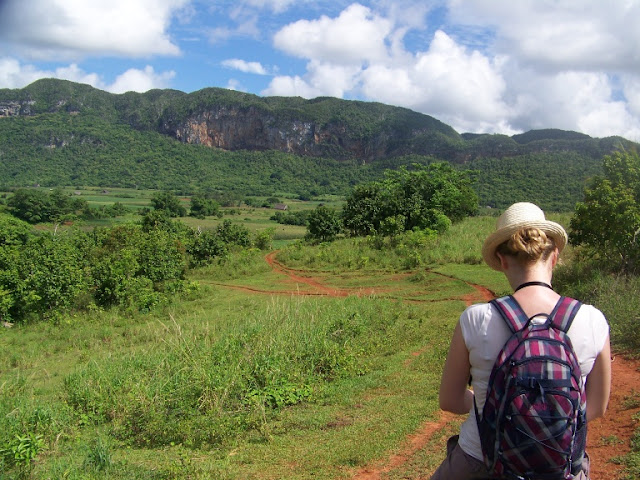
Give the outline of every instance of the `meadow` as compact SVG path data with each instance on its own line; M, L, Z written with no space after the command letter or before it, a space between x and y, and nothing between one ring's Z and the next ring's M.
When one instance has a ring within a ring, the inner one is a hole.
M194 288L171 303L146 314L121 314L114 310L69 314L55 323L19 325L0 331L0 448L12 451L15 459L0 466L0 478L77 479L354 479L362 469L396 451L426 421L439 419L438 387L449 340L460 312L470 303L484 301L479 286L499 295L509 291L504 278L481 263L480 246L496 219L489 216L468 218L437 238L412 233L388 239L340 239L330 244L310 245L297 241L305 232L298 227L278 225L268 220L272 210L250 207L231 207L224 212L252 229L276 228L274 265L264 260L268 252L255 249L235 252L224 261L189 272ZM559 274L561 289L578 291L608 311L615 345L622 350L637 329L625 316L634 305L619 298L636 298L637 284L618 282L614 286L627 292L612 300L611 283L602 277L598 288L570 282L572 251L566 251L567 271ZM455 418L429 440L412 461L384 474L387 479L418 478L433 469L444 456L444 440L461 421ZM183 220L192 226L213 227L220 219L188 219ZM120 197L119 201L144 206L145 197ZM551 218L566 225L570 216L557 215ZM109 201L97 193L91 201ZM292 208L311 208L293 203Z

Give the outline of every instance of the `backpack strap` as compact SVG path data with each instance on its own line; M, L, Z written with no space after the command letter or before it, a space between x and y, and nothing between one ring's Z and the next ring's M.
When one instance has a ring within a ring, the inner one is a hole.
M551 321L554 327L566 333L569 329L582 304L580 301L572 298L562 296L559 300L550 316Z
M512 333L515 333L525 328L525 326L529 323L529 319L526 315L517 301L512 295L510 295L491 300L490 303L496 307Z
M530 319L524 312L521 306L513 296L510 295L492 300L490 303L496 307L507 324L512 333L522 330L528 325ZM566 333L569 329L582 303L572 298L561 296L550 315L547 315L551 324L556 328Z

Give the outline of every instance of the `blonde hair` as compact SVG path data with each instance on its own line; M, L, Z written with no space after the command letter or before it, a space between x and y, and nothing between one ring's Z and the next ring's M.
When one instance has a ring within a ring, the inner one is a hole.
M556 244L553 238L540 229L536 228L523 228L511 235L509 239L502 243L496 248L496 252L514 257L522 264L534 264L541 260L546 261L556 248Z

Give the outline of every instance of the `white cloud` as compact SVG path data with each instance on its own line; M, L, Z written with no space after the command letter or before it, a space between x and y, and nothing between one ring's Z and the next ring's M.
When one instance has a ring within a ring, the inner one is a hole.
M261 75L267 75L268 73L266 69L258 62L249 62L239 59L229 59L223 61L222 64L223 66L237 70L247 73L251 73Z
M269 8L278 13L286 10L292 5L298 3L303 3L299 0L246 0L246 4L254 7L263 8Z
M370 61L380 61L388 57L387 48L385 41L392 29L392 22L375 14L368 8L358 4L353 4L341 12L335 20L323 15L319 20L300 20L286 26L276 33L274 37L274 45L281 50L298 57L333 63L349 64Z
M322 16L315 20L300 20L284 27L274 35L274 45L285 53L309 60L304 74L276 77L262 94L280 95L360 97L406 107L431 115L453 126L456 130L513 134L524 130L553 127L580 131L598 137L619 133L631 139L640 140L640 60L636 46L640 43L640 32L624 15L640 16L640 1L630 0L615 9L597 0L576 3L565 0L554 1L552 6L544 2L529 0L508 3L489 0L444 0L449 7L449 16L443 18L442 27L422 46L412 38L413 51L407 50L405 40L409 33L424 32L429 7L409 0L381 0L375 5L386 10L385 14L359 4L352 4L334 18Z
M620 135L636 140L640 139L640 119L630 106L623 101L614 99L612 81L605 73L573 72L566 72L555 74L543 74L525 70L510 74L513 90L518 84L518 90L512 106L511 123L517 128L524 130L539 128L558 128L579 131L597 137Z
M175 75L175 71L168 71L156 73L152 66L147 65L143 70L137 69L130 69L118 76L113 84L109 85L105 89L113 93L124 93L128 91L143 92L156 88L167 88Z
M152 66L147 65L144 69L130 69L117 76L112 84L106 83L98 73L87 73L76 64L72 64L52 70L41 70L33 65L23 65L18 60L8 57L0 58L0 88L22 88L41 78L57 78L90 85L96 88L114 93L123 93L129 91L143 92L156 88L166 88L170 86L171 80L175 77L175 72L171 71L156 73Z
M473 125L486 129L497 124L509 111L502 99L505 83L501 75L499 62L493 61L476 51L469 52L457 44L442 31L437 31L428 51L418 53L412 62L393 68L378 65L368 68L363 74L363 92L369 98L392 104L397 104L430 114L450 124L458 130L466 131Z
M570 0L558 0L551 2L542 2L538 0L522 0L510 2L496 2L492 0L450 0L450 13L452 21L468 25L490 26L495 29L497 39L496 48L519 58L520 62L536 65L540 68L559 70L573 69L578 70L611 69L632 70L640 67L640 57L637 46L640 42L640 30L632 19L640 18L640 3L634 0L617 2L613 5L599 0L584 0L577 2Z
M306 97L328 95L341 97L360 94L366 98L390 104L403 106L435 116L462 131L474 127L490 130L503 123L509 109L501 98L506 86L500 71L501 59L491 59L476 51L468 51L441 30L435 34L428 51L412 54L404 48L403 37L407 31L405 25L397 26L391 21L372 13L368 8L356 4L347 8L335 19L324 17L315 21L300 21L282 28L274 38L274 44L289 53L310 59L305 76L276 77L262 94L269 95L298 95Z
M640 78L637 76L628 75L624 75L622 78L623 89L624 95L628 102L629 108L634 114L640 116Z
M79 83L83 83L92 85L101 89L103 85L98 74L94 73L86 73L75 64L58 68L54 70L41 70L33 65L22 65L18 60L8 57L0 58L0 88L21 88L41 78L55 78L68 80Z
M251 16L239 22L234 28L224 27L218 27L210 29L208 33L209 41L214 44L221 43L228 40L233 37L239 37L258 38L260 33L257 24L257 17Z
M82 0L32 0L28 3L21 0L5 0L0 8L0 40L10 43L23 54L35 59L46 59L77 58L89 54L113 55L138 57L157 54L164 55L176 55L180 53L179 47L173 43L167 32L171 17L191 0L93 0L89 2Z
M312 86L299 76L276 76L270 83L269 87L261 93L264 95L277 96L297 96L305 98L314 98L322 95L325 93Z
M307 73L304 77L296 76L276 76L271 82L268 88L260 94L267 95L286 96L291 95L306 98L313 98L319 96L343 97L354 89L357 84L361 69L357 65L353 67L313 61L307 65Z

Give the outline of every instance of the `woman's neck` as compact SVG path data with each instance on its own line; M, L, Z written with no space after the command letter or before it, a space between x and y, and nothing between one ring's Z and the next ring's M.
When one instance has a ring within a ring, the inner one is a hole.
M508 269L505 273L511 287L514 291L519 287L526 284L532 284L530 288L538 287L541 288L545 288L545 285L535 285L539 283L551 285L552 278L551 271L544 263L539 263L534 265L530 265Z

